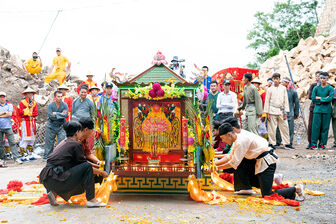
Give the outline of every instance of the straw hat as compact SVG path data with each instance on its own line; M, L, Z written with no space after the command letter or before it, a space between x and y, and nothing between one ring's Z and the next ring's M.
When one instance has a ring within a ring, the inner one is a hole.
M69 90L69 88L64 84L63 84L58 87L57 88L58 90L63 89Z
M36 94L37 92L31 88L29 87L28 87L21 93L24 94L28 93L32 93Z
M257 77L253 79L251 83L257 83L262 84L261 80Z

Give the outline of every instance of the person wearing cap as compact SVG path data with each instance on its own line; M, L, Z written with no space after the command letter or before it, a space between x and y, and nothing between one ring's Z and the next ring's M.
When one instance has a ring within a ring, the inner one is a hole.
M311 145L312 143L311 149L317 149L317 142L321 135L321 140L319 146L320 149L325 149L327 144L332 110L331 102L332 102L334 95L334 88L327 83L329 76L327 72L321 72L320 75L321 85L317 86L313 89L312 96L312 101L314 102L315 106L313 113L312 134L311 141Z
M96 106L97 109L99 104L100 98L100 96L98 94L100 90L100 88L96 86L92 86L89 90L90 95L88 97Z
M241 132L241 128L239 124L238 119L234 117L230 117L221 122L221 124L228 123L232 126L233 130L236 134L239 134ZM219 153L215 152L216 153L215 158L222 158L224 153L225 154L226 154L230 152L232 145L227 144L225 143L226 145L224 150L223 153ZM218 133L219 139L220 137ZM219 128L218 129L219 131Z
M229 123L225 123L219 127L219 134L224 142L232 146L231 152L223 157L222 159L216 162L218 169L234 169L234 188L237 193L244 193L248 194L253 193L252 189L246 189L250 183L254 187L260 188L262 197L276 193L288 199L295 199L300 201L304 201L304 188L302 184L299 184L294 187L285 188L273 191L272 188L278 157L273 151L268 149L268 142L263 138L251 132L244 130L237 134L233 131L232 127Z
M289 128L290 144L287 148L294 149L293 145L294 131L294 119L297 119L299 115L299 106L300 108L298 95L291 80L287 77L284 77L282 81L282 85L286 87L287 91L290 112L287 113L287 119ZM276 135L276 146L280 146L282 141L280 132L279 128L277 128Z
M63 103L64 101L68 106L68 118L67 116L66 121L71 121L72 119L72 107L73 101L71 96L67 96L67 91L70 89L64 84L63 84L57 88L58 90L62 92Z
M103 94L100 98L99 102L98 109L101 113L102 114L106 114L107 111L104 110L107 109L111 112L113 113L115 112L115 108L114 103L115 100L112 93L113 93L113 88L114 86L112 82L107 82L105 85L105 94Z
M219 93L217 99L217 103L216 105L218 109L218 120L221 121L229 117L232 117L237 108L237 96L235 92L230 91L231 82L228 80L224 80L223 85L223 92Z
M306 149L310 149L312 145L311 142L312 131L313 113L315 106L314 102L312 101L309 108L309 113L308 126L307 130L308 142L309 143L306 148ZM317 71L314 76L315 76L315 83L312 83L308 91L308 97L311 101L312 99L312 94L313 90L315 87L320 85L321 83L320 79L320 75L321 71ZM318 139L321 140L321 138Z
M14 134L12 128L11 115L12 117L13 111L13 105L9 103L7 103L6 98L7 96L5 92L0 92L0 161L2 165L0 164L0 167L4 167L4 162L1 162L1 160L5 160L5 151L3 143L2 145L4 138L2 137L6 136L8 141L9 146L13 156L13 159L17 162L21 164L23 162L18 158L20 157L15 141Z
M5 102L13 107L13 111L11 117L12 130L15 136L19 131L20 123L20 121L18 117L18 109L15 105L11 103L8 100ZM3 146L5 147L6 155L7 159L12 159L14 158L10 147L9 142L6 135L4 137Z
M267 121L268 119L267 127L269 142L271 147L275 148L276 140L276 128L279 127L280 133L284 144L286 149L293 149L290 146L289 129L287 119L287 113L290 112L288 99L287 90L283 85L280 85L280 79L281 75L278 73L274 73L272 77L274 84L267 89L265 103L264 107L264 111L267 115Z
M97 87L97 83L93 80L93 76L95 76L90 72L85 76L87 76L87 80L83 81L77 88L77 92L79 95L80 87L84 84L86 84L87 85L89 89L94 86Z
M94 110L94 105L92 101L87 97L88 91L88 87L85 83L84 85L82 85L79 93L79 97L73 101L72 109L73 109L72 119L75 121L79 121L80 118L84 117L91 118L93 114Z
M70 72L71 64L71 63L66 57L61 54L61 49L57 47L56 52L57 56L55 58L54 56L53 62L50 69L49 74L45 77L45 81L44 88L47 88L49 85L50 81L56 79L59 81L59 85L61 85L64 83L66 76L67 72ZM55 67L55 72L53 72L53 71ZM67 63L67 68L66 66Z
M22 92L22 94L26 97L19 104L18 108L20 119L21 117L21 140L19 145L20 147L20 152L23 157L25 153L28 148L28 154L30 154L33 150L33 146L35 141L36 129L36 118L38 115L38 110L37 105L34 99L34 96L37 92L29 87L27 89Z
M251 132L255 134L258 134L257 123L258 125L258 117L262 117L263 110L262 106L263 106L262 100L259 93L257 88L251 83L252 79L253 78L251 73L246 73L245 75L244 73L243 81L245 85L244 89L243 98L243 102L238 108L239 111L245 109L246 114L246 118L244 122L244 129Z
M27 72L31 74L31 75L38 74L42 71L42 61L40 57L36 52L33 52L32 57L32 58L26 61L23 65Z
M68 117L68 105L64 102L62 100L62 92L58 90L54 92L54 98L55 100L48 105L48 120L46 125L45 148L44 158L43 158L45 161L53 150L55 144L56 136L57 138L57 146L64 138L65 140L66 136L65 132L62 127L65 122L66 122L66 118Z

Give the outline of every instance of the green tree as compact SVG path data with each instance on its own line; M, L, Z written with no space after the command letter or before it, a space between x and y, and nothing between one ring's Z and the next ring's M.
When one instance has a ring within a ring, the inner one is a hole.
M253 68L257 68L269 58L278 54L282 50L290 50L297 46L301 38L305 39L314 35L318 21L317 10L320 6L320 2L317 0L309 0L296 2L294 1L288 0L285 2L278 2L274 4L272 13L258 12L254 16L256 20L252 30L249 31L247 38L250 42L248 46L256 51L254 62L248 64L247 67Z

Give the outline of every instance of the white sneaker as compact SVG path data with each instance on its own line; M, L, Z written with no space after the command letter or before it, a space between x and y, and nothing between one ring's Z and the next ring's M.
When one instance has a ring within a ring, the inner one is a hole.
M33 152L32 151L32 155L30 156L32 156L36 159L40 159L42 157L37 154Z
M248 190L242 190L234 192L235 194L242 195L252 195L256 193L251 189Z
M300 201L304 201L305 199L304 185L303 184L299 184L295 186L297 186L298 187L298 191L296 192L297 194L296 200L302 202Z
M54 206L58 206L59 205L56 201L56 198L53 192L51 191L47 193L47 197L49 201L50 205Z
M278 185L280 185L282 183L284 175L280 173L276 173L278 174L274 174L274 182Z
M23 162L21 158L17 158L16 160L15 158L15 162L19 164L22 164Z
M106 203L98 202L100 201L95 202L87 201L86 205L87 205L88 208L99 207L106 207L107 204Z

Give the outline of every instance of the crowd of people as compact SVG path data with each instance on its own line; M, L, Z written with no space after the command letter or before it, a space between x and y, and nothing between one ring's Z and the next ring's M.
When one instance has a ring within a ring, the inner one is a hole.
M283 144L285 150L294 150L294 121L299 118L300 112L300 105L298 95L293 83L290 78L286 77L281 78L280 73L275 73L267 81L267 85L264 90L260 87L262 83L257 76L254 80L252 74L246 72L243 79L245 86L242 99L237 101L237 97L236 93L230 90L232 83L228 80L224 80L223 85L223 91L221 92L217 81L211 81L210 87L210 91L207 103L209 103L214 114L214 120L221 122L227 118L231 117L235 117L239 118L242 124L242 111L244 111L245 119L242 125L243 129L265 138L269 142L269 146L275 149L279 148ZM308 144L307 149L325 149L328 141L329 125L331 119L334 135L336 136L336 100L334 98L334 87L328 83L328 73L319 71L315 75L316 82L311 85L308 94L311 102L308 126ZM333 147L336 147L336 138ZM206 105L202 105L201 109L206 107Z
M82 118L91 118L95 112L105 109L99 106L104 102L113 107L112 102L117 100L116 95L112 93L115 88L114 84L110 82L103 82L100 89L93 79L94 75L91 73L87 74L87 79L80 84L77 89L79 97L73 100L67 93L69 89L64 83L66 73L70 71L71 64L69 60L61 54L61 49L57 47L56 52L57 56L53 59L53 63L48 75L45 78L45 83L44 87L48 88L49 82L54 79L58 79L59 85L53 95L53 100L48 106L48 120L45 126L45 136L44 155L43 159L47 160L48 156L52 153L55 145L57 145L66 138L66 133L63 127L64 123L68 121L78 121ZM6 159L14 159L15 162L20 164L27 161L36 160L39 156L33 152L37 131L36 121L39 114L37 104L34 99L34 95L38 92L29 87L22 92L24 98L17 107L8 101L6 92L2 91L0 93L0 167L6 167L5 162ZM42 71L42 61L35 51L30 59L22 65L36 79L35 75ZM19 133L20 140L18 149L15 137L15 133ZM93 147L93 139L90 139L89 144Z
M210 89L208 100L198 103L202 111L208 106L212 109L214 119L213 132L216 140L214 146L216 153L216 164L218 168L230 173L234 173L234 185L237 192L243 194L253 194L252 186L259 187L263 196L273 194L272 187L273 180L281 183L281 175L275 175L277 156L273 151L282 144L286 150L293 150L294 128L294 122L299 116L300 105L297 93L291 80L287 77L281 78L280 74L274 73L268 81L265 89L261 88L262 82L249 73L245 73L243 79L245 86L241 99L231 89L231 80L224 80L222 92L217 82L207 76L203 83ZM110 82L104 82L99 89L92 73L87 74L88 79L82 82L77 88L78 98L74 99L66 95L69 89L64 83L66 75L70 71L71 63L65 56L61 55L61 49L57 48L55 57L49 73L45 78L45 89L53 79L59 80L59 86L53 95L54 99L48 106L48 119L46 126L44 160L48 163L40 175L40 181L47 188L49 201L53 205L58 205L55 199L57 195L67 200L73 195L86 191L89 207L105 206L94 198L94 180L101 181L102 177L107 177L107 172L98 169L103 162L98 160L92 151L94 141L93 136L94 124L93 115L107 109L113 111L114 103L118 99L113 92L114 84ZM36 159L33 149L36 133L36 119L39 114L34 97L36 91L28 87L23 93L24 98L17 107L7 101L7 94L0 91L0 167L6 167L4 159L12 157L18 163ZM307 148L312 149L320 148L324 149L327 143L330 121L332 117L333 130L336 131L336 111L334 97L334 88L328 84L328 73L318 71L315 75L316 83L312 84L309 90L309 98L313 101L310 110L308 133L309 143ZM304 200L304 190L302 184L294 187L279 190L275 192L286 198ZM27 61L24 65L28 72L39 72L38 66L42 66L41 60L34 51L32 59ZM15 141L14 132L19 132L20 136L19 151ZM209 67L203 65L202 69L206 75ZM244 123L242 126L242 114L243 110L245 115Z

